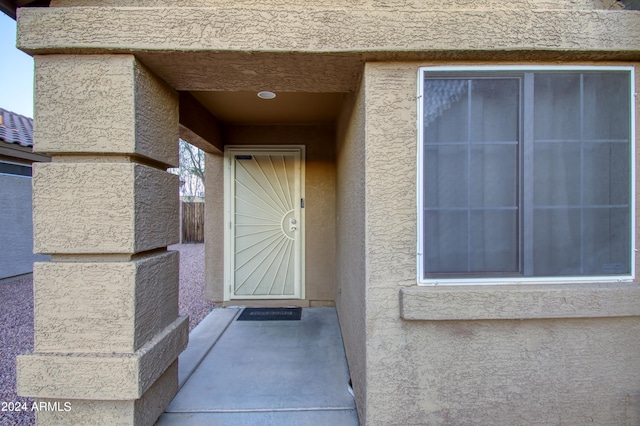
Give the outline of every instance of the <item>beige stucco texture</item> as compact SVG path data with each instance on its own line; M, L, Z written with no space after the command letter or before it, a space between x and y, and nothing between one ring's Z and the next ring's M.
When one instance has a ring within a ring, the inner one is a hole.
M86 163L56 162L54 156L54 162L35 164L33 177L34 251L38 253L58 254L99 253L134 253L166 246L179 241L178 176L144 165L126 162L116 163Z
M267 9L275 7L312 9L319 8L334 8L341 9L350 8L381 9L396 8L418 9L423 8L456 9L464 8L471 9L493 9L506 8L504 0L453 0L445 3L439 0L352 0L347 3L340 0L320 0L312 3L308 3L302 0L282 0L260 3L256 4L254 0L183 0L179 2L172 0L52 0L50 5L54 7L75 6L138 6L142 7L157 6L202 7L223 7L227 6L245 7L249 6L256 7L261 6ZM621 7L613 0L575 0L567 1L545 0L514 0L509 2L510 8L527 9L534 7L549 9L618 9Z
M366 137L365 128L365 104L364 81L359 91L348 99L341 112L338 125L336 159L336 306L340 320L341 329L360 420L365 423L366 417L367 384L366 371L367 337L366 314L367 293L366 288L367 282L365 248L366 237L365 206L365 157L364 153Z
M177 127L168 125L178 120L177 94L153 75L131 55L89 55L85 56L49 55L35 57L35 113L34 136L37 151L52 154L113 154L134 155L175 167L178 162L178 152L174 145L178 135Z
M569 318L601 318L632 316L640 316L640 287L627 284L585 284L579 286L555 285L528 285L524 287L516 285L482 286L443 286L426 288L414 287L405 287L400 290L400 314L403 319L412 320L470 320L493 319Z
M202 50L348 52L371 51L386 52L471 50L492 45L491 50L516 49L521 50L535 47L574 50L638 50L632 39L640 30L632 14L619 11L597 9L593 7L575 8L559 7L544 9L544 2L532 2L536 6L513 8L484 6L467 8L435 7L431 4L398 5L384 8L370 4L347 8L333 4L320 8L305 9L301 3L276 8L272 3L257 7L254 3L241 6L227 4L214 7L71 7L54 8L47 10L27 9L20 16L19 46L30 51L68 52L86 48L118 50L125 48L141 50ZM620 34L612 30L621 25L628 26L631 31ZM65 19L65 31L56 31L60 19ZM584 33L583 26L588 23L592 30ZM113 24L123 30L114 35ZM515 26L528 30L512 32ZM562 21L562 37L557 36ZM617 42L615 47L609 44L613 39ZM108 19L113 25L102 25Z
M128 354L102 353L86 354L38 353L17 357L17 365L19 381L18 391L21 395L45 398L72 399L119 400L138 400L176 359L179 354L186 347L188 330L188 321L186 317L179 317L135 352Z
M137 258L130 262L37 262L34 267L34 308L35 334L34 351L39 352L62 352L132 353L136 351L157 333L170 324L178 315L178 252L165 252ZM65 309L56 309L64 304Z
M215 154L205 153L205 190L205 218L204 229L206 237L205 242L205 296L208 301L224 301L224 253L225 249L224 234L224 157L222 153Z

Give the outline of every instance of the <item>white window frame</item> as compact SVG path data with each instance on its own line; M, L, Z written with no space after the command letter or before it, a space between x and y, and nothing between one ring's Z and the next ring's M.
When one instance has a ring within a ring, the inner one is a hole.
M636 119L635 67L631 66L435 66L431 67L420 67L418 72L417 99L418 156L417 161L417 254L416 258L417 266L417 284L428 286L439 285L500 284L540 284L580 283L632 282L635 278L636 237L635 232L636 220L635 147ZM630 107L631 121L631 129L630 141L631 145L630 160L631 219L630 224L631 240L630 257L630 274L597 276L520 277L444 278L424 278L425 273L422 252L424 245L423 203L424 179L423 173L424 165L423 123L424 111L423 94L425 77L430 73L466 73L465 77L474 72L495 73L499 78L499 73L520 72L540 72L542 71L565 72L605 71L628 72L630 77L631 103Z

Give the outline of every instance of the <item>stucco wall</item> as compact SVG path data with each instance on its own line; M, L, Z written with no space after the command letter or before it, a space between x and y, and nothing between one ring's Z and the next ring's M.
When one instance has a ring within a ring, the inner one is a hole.
M599 294L588 286L568 285L577 293L583 291L582 304L573 318L542 319L546 306L536 306L536 296L518 295L518 288L499 290L530 299L524 302L537 308L523 314L502 315L505 299L492 297L497 290L491 286L473 287L477 291L485 290L486 297L466 304L464 297L457 300L464 319L406 321L400 317L401 302L420 310L429 308L428 302L420 306L419 298L430 299L430 287L416 287L416 81L420 63L366 64L364 77L366 104L366 230L366 327L367 339L366 362L367 374L366 425L447 424L638 424L640 417L640 322L637 309L628 310L630 304L637 306L640 301L634 284L604 286L597 291L625 293L622 298L610 298ZM456 302L446 302L452 295L441 295L440 304L446 309ZM403 293L404 303L398 295L403 289L415 291L421 296L412 298L411 291ZM544 286L527 291L546 293ZM600 302L614 303L603 311ZM471 293L460 287L458 294Z
M33 268L33 262L46 260L49 256L35 255L33 251L32 193L32 181L30 177L0 174L0 222L0 239L3 249L0 258L0 279L32 272Z
M285 4L276 8L270 1L262 7L221 5L217 7L90 7L24 8L19 15L17 45L31 53L56 53L92 50L161 52L185 51L182 53L250 51L287 54L304 52L337 54L366 53L369 59L393 59L399 53L415 56L420 52L427 54L442 53L444 57L477 55L477 50L485 49L499 55L503 51L563 51L564 56L579 52L596 51L621 55L637 52L638 46L634 39L640 31L634 12L588 8L547 8L549 2L527 2L519 7L496 6L494 1L480 8L401 5L382 7L338 7L331 5L306 11L300 4ZM168 68L158 75L175 88L185 90L190 83L175 80L168 75L178 72L179 62L169 56ZM213 75L197 62L194 67L209 77ZM161 64L148 64L146 55L144 62L158 74ZM283 73L285 85L296 78ZM266 68L270 75L274 71L268 62ZM65 31L58 31L62 19ZM107 19L112 25L100 25Z
M336 304L353 387L355 392L358 413L361 420L366 419L366 397L367 393L366 362L367 345L366 308L367 293L366 288L365 227L365 107L364 86L346 103L341 115L338 128L337 155L336 230L337 247L336 254Z
M223 135L226 145L306 145L305 180L305 281L306 289L304 301L288 301L305 305L332 305L335 301L335 279L333 274L326 272L335 270L335 127L331 125L307 125L296 126L276 125L272 126L230 125L225 127ZM220 215L224 213L220 206L224 201L219 178L223 176L222 161L211 156L206 167L213 166L216 178L211 179L207 178L207 184L212 185L214 195L210 194L208 185L206 190L207 203L205 223L223 224ZM221 301L223 264L219 261L209 260L207 266L207 297L212 297L216 301ZM223 241L223 227L214 228L208 227L205 239L211 238L218 243ZM260 303L281 305L282 301ZM231 304L244 303L234 299ZM256 304L255 300L246 303ZM216 255L221 253L210 253Z
M204 222L205 242L205 299L218 302L224 300L224 293L223 289L224 281L224 195L224 158L223 153L205 153L205 218Z
M229 6L240 7L245 6L271 8L276 4L281 7L299 7L307 9L331 7L336 8L342 8L355 7L371 9L404 8L432 8L449 9L466 8L470 9L503 8L530 8L534 7L550 9L604 9L621 8L614 0L512 0L507 3L502 0L455 0L444 2L436 0L354 0L347 2L343 0L323 0L310 3L300 0L279 0L258 4L253 0L183 0L179 1L171 0L52 0L50 5L55 6L169 6L196 7L214 7Z

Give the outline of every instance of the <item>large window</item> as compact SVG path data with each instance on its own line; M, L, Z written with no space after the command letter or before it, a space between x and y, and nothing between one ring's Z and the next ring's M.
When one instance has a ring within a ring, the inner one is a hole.
M633 71L629 68L543 68L525 69L515 67L498 70L423 68L420 80L419 248L418 265L420 282L499 280L510 281L519 280L630 279L632 275L633 230L633 112L632 99Z

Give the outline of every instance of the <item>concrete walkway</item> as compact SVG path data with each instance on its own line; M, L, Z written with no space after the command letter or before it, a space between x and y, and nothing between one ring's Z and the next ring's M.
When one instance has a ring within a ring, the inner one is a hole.
M358 421L354 400L348 390L349 377L338 320L335 308L303 308L301 321L235 321L242 308L216 309L192 331L188 348L179 358L179 381L181 389L158 421L158 426L177 425L279 425L323 425L358 426Z

